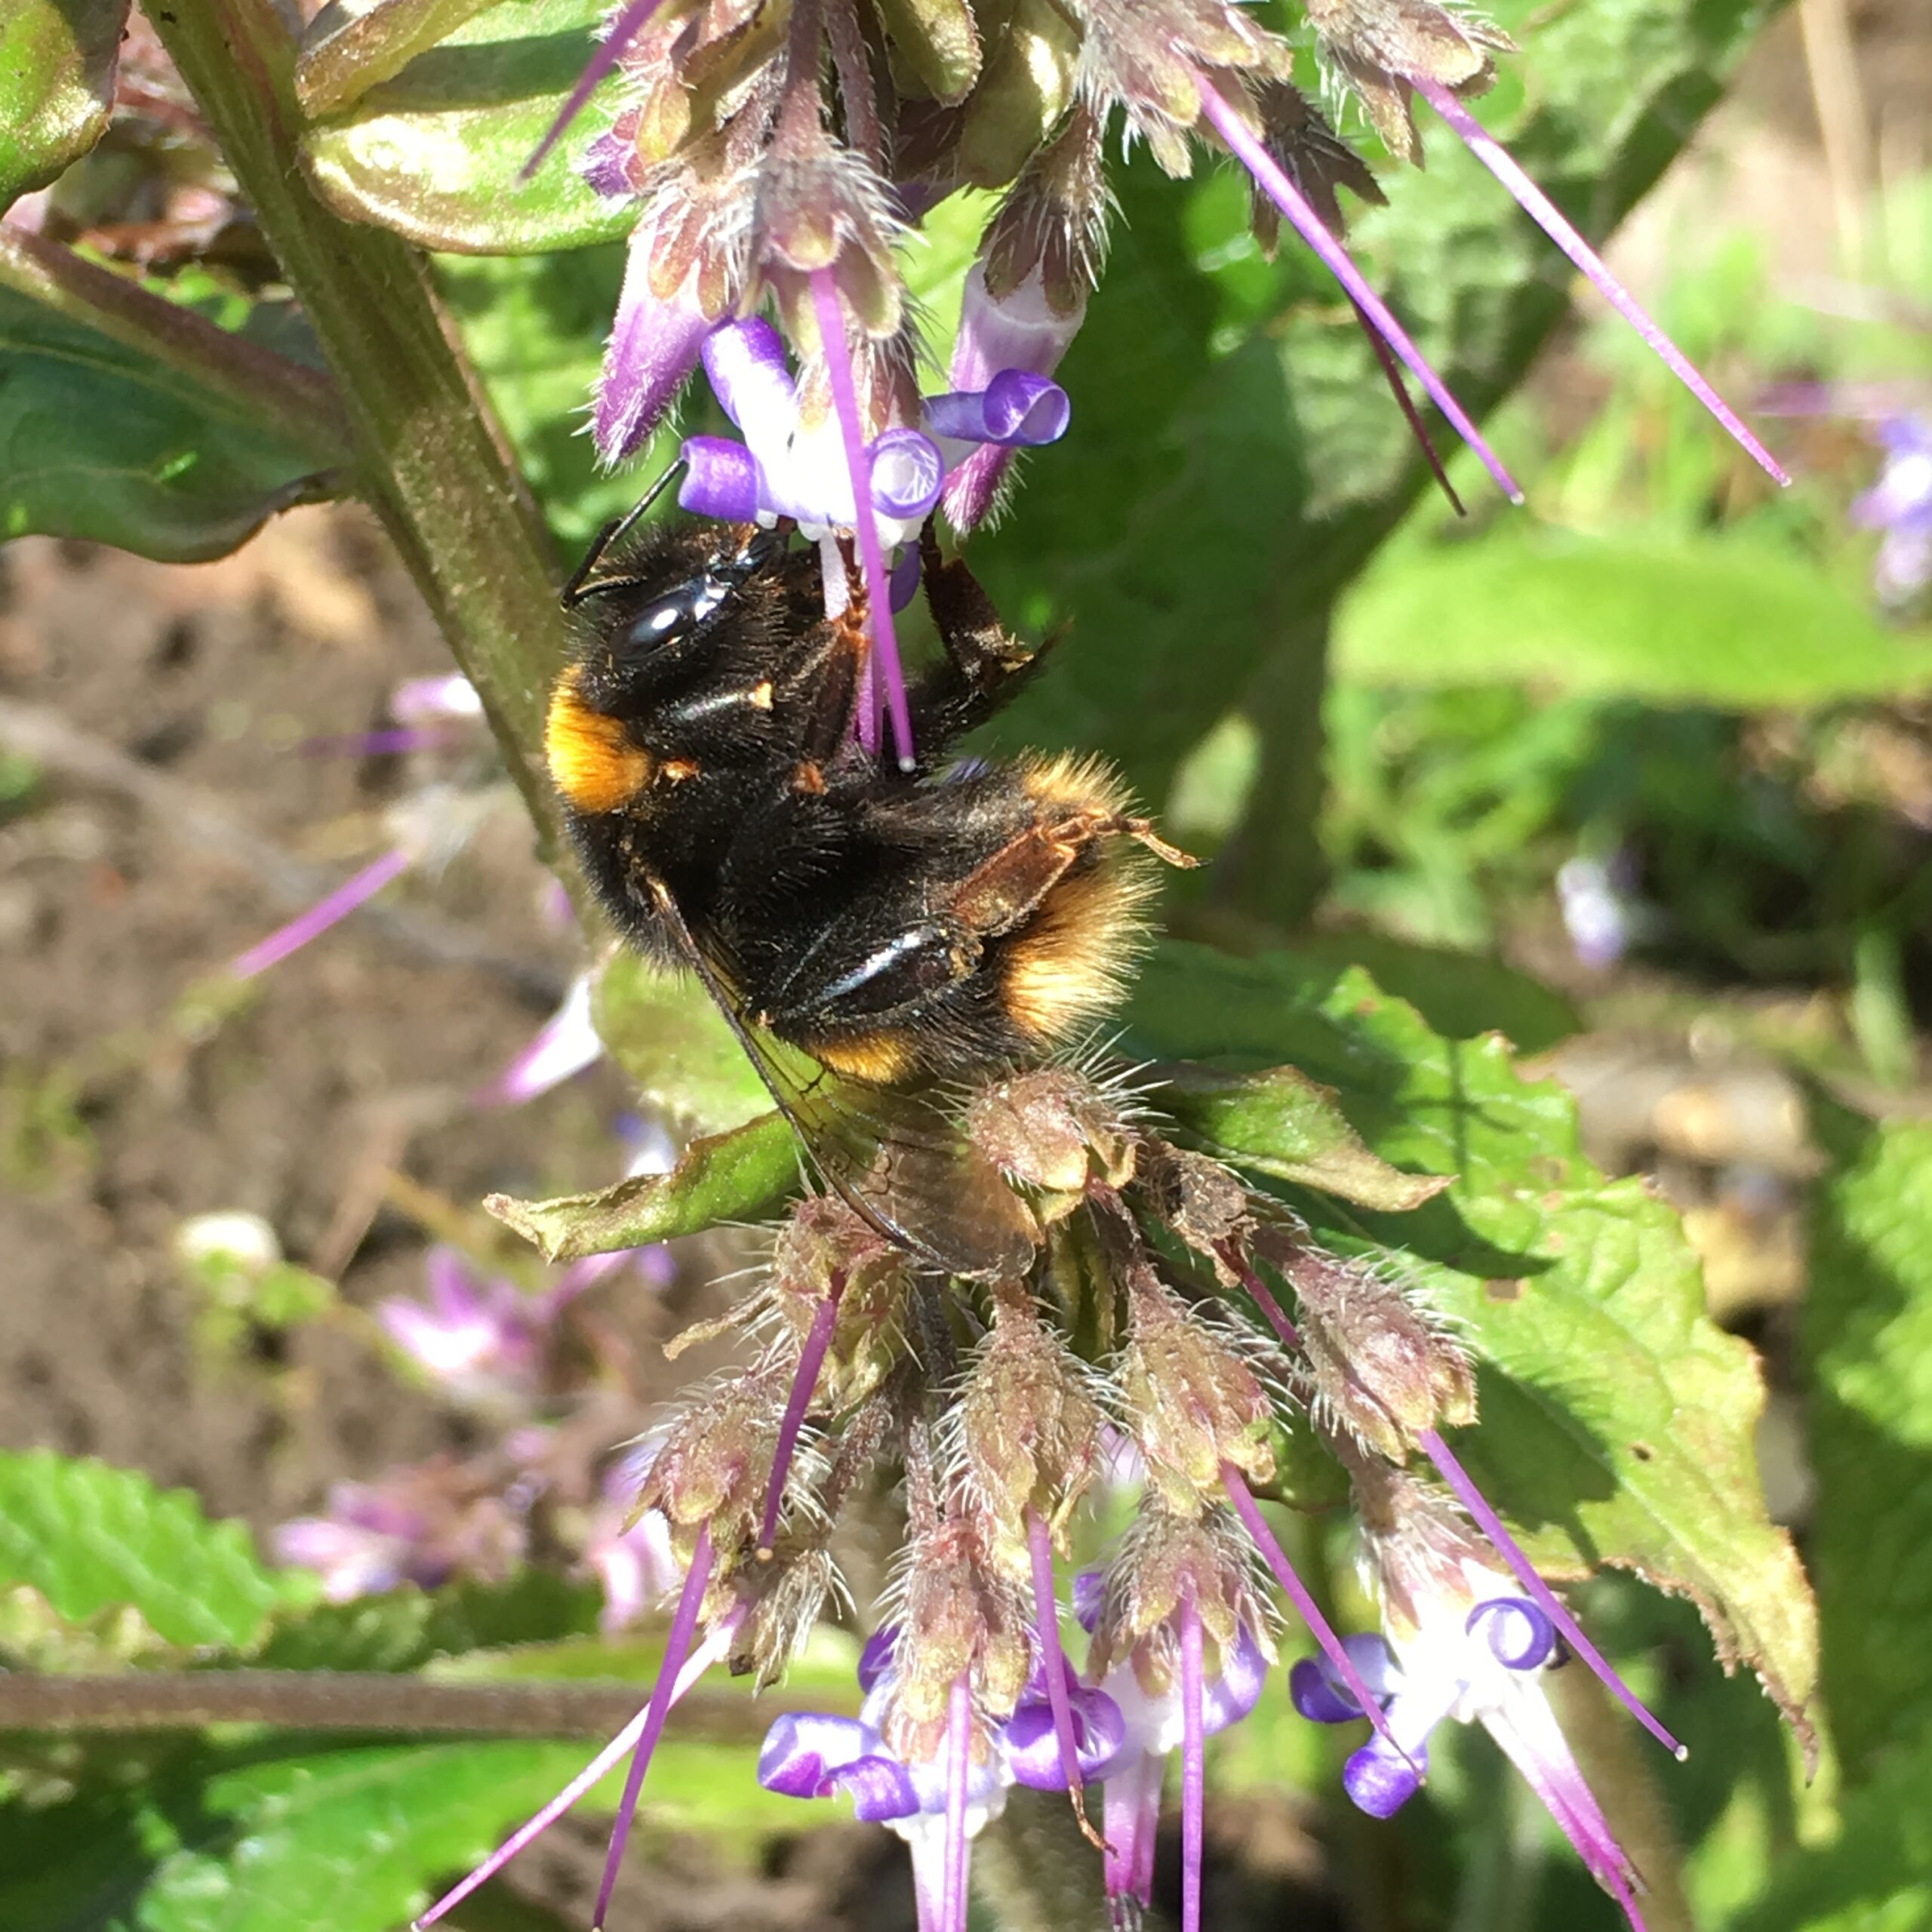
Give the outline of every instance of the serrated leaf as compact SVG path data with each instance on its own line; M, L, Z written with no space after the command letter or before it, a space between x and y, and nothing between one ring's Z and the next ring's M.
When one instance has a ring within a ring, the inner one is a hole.
M529 1203L497 1194L486 1199L488 1210L537 1245L549 1260L568 1260L675 1238L724 1222L764 1217L798 1191L801 1183L800 1156L792 1128L774 1111L728 1132L692 1140L669 1174L635 1177L600 1192Z
M1198 1138L1208 1152L1251 1170L1303 1185L1364 1207L1397 1212L1417 1208L1450 1185L1447 1177L1407 1175L1379 1158L1364 1144L1339 1108L1334 1090L1317 1084L1294 1067L1282 1066L1243 1075L1220 1074L1204 1067L1169 1069L1151 1096L1155 1105Z
M317 1603L278 1615L264 1642L247 1659L251 1666L295 1670L409 1672L434 1660L511 1645L541 1645L591 1633L596 1627L601 1593L592 1583L570 1581L533 1568L502 1584L467 1580L430 1592L411 1586L344 1603Z
M700 984L688 973L669 973L626 949L611 955L593 983L593 1013L597 1031L614 1060L636 1085L641 1099L709 1134L727 1131L770 1109L770 1095L730 1027Z
M255 408L213 391L175 368L8 288L0 288L0 537L34 532L104 542L164 561L202 561L232 550L276 510L322 493L316 454Z
M1405 687L1520 682L1541 691L1739 709L1818 705L1874 696L1906 696L1932 688L1932 636L1903 635L1878 623L1861 599L1838 587L1816 566L1757 543L1717 537L1668 540L1583 537L1548 529L1529 537L1502 531L1478 542L1404 549L1382 559L1338 605L1334 636L1337 675L1356 682Z
M260 1635L274 1609L303 1586L294 1579L277 1578L260 1564L245 1525L210 1521L189 1491L161 1490L140 1473L42 1451L0 1454L0 1588L24 1584L37 1591L61 1617L79 1624L122 1605L134 1609L161 1637L175 1644L243 1648Z
M1161 1054L1253 1063L1287 1060L1336 1090L1341 1109L1374 1152L1395 1164L1455 1177L1448 1190L1409 1215L1352 1215L1324 1196L1296 1191L1294 1204L1340 1250L1392 1251L1481 1364L1481 1423L1459 1437L1457 1450L1541 1561L1578 1574L1610 1563L1696 1601L1727 1661L1746 1661L1804 1736L1817 1675L1816 1612L1789 1540L1766 1518L1753 1447L1763 1389L1755 1355L1708 1319L1697 1264L1673 1212L1638 1180L1604 1181L1580 1152L1573 1102L1558 1088L1519 1077L1502 1040L1446 1041L1360 972L1312 973L1286 954L1236 961L1192 946L1168 943L1154 955L1129 1011L1132 1043Z
M513 254L575 248L621 237L635 221L635 206L598 195L580 177L581 150L602 122L594 109L525 180L521 176L590 56L605 9L597 0L503 0L414 59L395 77L365 94L344 115L317 123L301 139L304 160L319 195L340 214L390 229L423 248L457 254Z
M119 44L128 11L128 0L15 0L0 20L0 210L20 195L48 185L70 163L89 151L106 128L112 100Z
M1814 1128L1833 1169L1814 1195L1809 1284L1802 1316L1811 1462L1818 1487L1808 1549L1826 1635L1824 1688L1847 1780L1863 1779L1885 1746L1932 1731L1932 1680L1924 1666L1928 1604L1932 1605L1932 1248L1927 1225L1932 1201L1932 1126L1919 1121L1872 1124L1821 1099L1814 1106Z

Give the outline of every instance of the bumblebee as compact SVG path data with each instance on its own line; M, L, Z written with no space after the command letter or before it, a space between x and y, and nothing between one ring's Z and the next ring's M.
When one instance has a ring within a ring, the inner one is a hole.
M1100 760L1034 755L944 766L950 746L1004 705L1038 669L1042 657L1011 635L963 562L943 561L930 522L921 537L922 582L943 654L907 691L918 760L909 770L863 746L857 728L869 648L863 599L828 617L817 552L792 546L785 526L635 527L636 515L602 534L563 594L578 633L548 706L546 761L586 878L623 937L658 962L694 971L721 1009L824 1177L879 1228L946 1272L982 1277L1023 1269L1035 1241L1023 1204L993 1177L961 1174L974 1158L937 1097L945 1082L1038 1058L1114 1005L1153 884L1145 851L1186 864L1131 808L1121 782Z

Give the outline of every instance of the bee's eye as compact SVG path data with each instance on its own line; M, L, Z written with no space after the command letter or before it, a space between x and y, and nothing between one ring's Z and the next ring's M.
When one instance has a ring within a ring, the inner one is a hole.
M648 648L692 635L718 609L729 594L731 586L709 573L688 580L648 606L629 626L626 641L635 648Z

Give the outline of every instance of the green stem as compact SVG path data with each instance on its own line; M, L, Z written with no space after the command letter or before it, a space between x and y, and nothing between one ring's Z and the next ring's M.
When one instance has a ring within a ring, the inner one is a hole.
M435 615L460 666L477 688L512 774L541 831L554 834L554 804L538 761L546 692L564 641L548 537L481 390L460 355L422 257L391 233L342 221L322 205L308 187L297 143L300 119L292 94L296 42L271 0L175 0L151 8L149 17L195 97L313 327L343 395L362 487Z

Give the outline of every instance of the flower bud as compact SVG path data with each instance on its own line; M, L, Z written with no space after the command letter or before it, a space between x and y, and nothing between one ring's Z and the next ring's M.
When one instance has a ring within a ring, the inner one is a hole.
M1360 1440L1398 1463L1406 1461L1425 1431L1473 1422L1476 1407L1474 1376L1463 1349L1426 1320L1399 1287L1367 1269L1325 1251L1291 1229L1271 1227L1257 1230L1254 1244L1293 1284L1298 1300L1298 1331L1319 1399Z
M731 1372L702 1391L660 1433L638 1490L634 1515L657 1508L668 1520L674 1546L687 1558L700 1530L709 1526L721 1574L728 1571L758 1533L791 1377L790 1365L772 1358L746 1372Z
M1141 1140L1137 1164L1136 1196L1151 1214L1173 1230L1189 1247L1211 1260L1223 1286L1232 1286L1238 1278L1220 1252L1226 1244L1240 1240L1251 1223L1251 1204L1245 1185L1228 1168L1209 1157L1177 1148L1150 1134Z
M1203 1496L1220 1491L1224 1463L1260 1482L1269 1479L1275 1466L1269 1435L1272 1411L1265 1389L1234 1349L1141 1263L1128 1274L1129 1335L1116 1371L1127 1410L1125 1419L1146 1460L1149 1478L1169 1507L1181 1515L1198 1512Z
M836 1297L838 1309L820 1380L816 1407L823 1411L842 1414L870 1395L900 1358L903 1315L912 1272L909 1257L837 1195L809 1195L795 1204L778 1230L771 1260L770 1304L801 1349L826 1298Z
M1462 94L1480 94L1493 83L1495 70L1491 52L1516 51L1509 35L1474 13L1434 4L1434 0L1308 0L1308 17L1324 53L1360 97L1367 116L1393 154L1415 165L1421 162L1421 146L1411 112L1412 79L1426 78Z
M976 1354L952 1417L974 1492L992 1521L990 1556L1020 1579L1028 1575L1026 1512L1034 1508L1056 1527L1070 1512L1098 1470L1102 1456L1102 1414L1088 1389L1088 1373L1038 1315L1023 1289L999 1293L994 1306L994 1327Z
M992 1082L977 1093L968 1106L964 1127L968 1139L1012 1183L1063 1200L1041 1204L1042 1220L1060 1220L1083 1197L1091 1180L1116 1189L1127 1185L1135 1172L1135 1142L1117 1103L1100 1086L1072 1068L1052 1067L1032 1070Z

